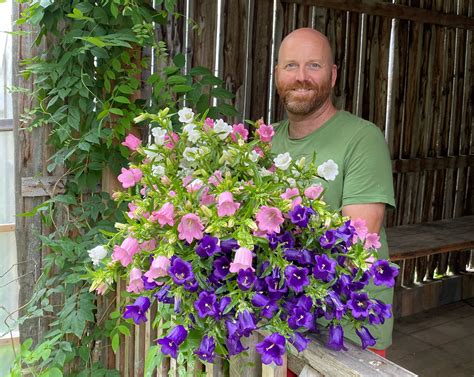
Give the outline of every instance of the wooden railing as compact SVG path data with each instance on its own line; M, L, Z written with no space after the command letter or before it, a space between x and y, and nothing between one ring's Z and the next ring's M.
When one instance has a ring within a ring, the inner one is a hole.
M286 377L288 368L299 376L313 377L324 376L382 376L411 377L415 374L376 354L367 350L363 350L358 346L346 341L347 351L333 351L325 346L326 335L309 335L312 341L306 350L300 353L287 353L282 366L261 364L260 356L255 350L255 344L261 341L266 334L262 332L255 334L248 338L242 338L243 346L249 348L246 354L233 357L228 361L217 357L214 364L177 365L176 360L165 357L163 361L151 375L159 377L183 377L183 371L179 374L179 368L187 370L184 376L226 377ZM97 356L107 360L110 368L117 369L122 377L140 377L145 375L145 357L148 350L151 346L156 345L156 340L163 335L159 329L153 329L149 320L145 323L133 327L130 337L122 336L119 351L114 355L109 343L102 347L102 354ZM153 318L156 313L156 303L150 309L149 315Z

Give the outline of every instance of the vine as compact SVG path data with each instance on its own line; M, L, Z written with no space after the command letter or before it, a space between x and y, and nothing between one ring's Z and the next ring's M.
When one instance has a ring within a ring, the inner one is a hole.
M49 142L54 150L47 167L48 172L63 171L66 179L66 192L51 198L27 215L39 214L45 223L55 229L49 235L39 235L44 247L51 250L44 259L42 275L38 281L26 315L19 320L20 324L28 318L45 317L50 320L50 329L38 346L31 339L23 343L15 364L11 371L11 376L21 376L25 367L34 376L61 376L68 373L79 376L108 376L119 375L116 370L107 370L94 353L100 352L101 340L111 336L113 349L117 349L119 334L130 335L130 330L115 311L110 318L96 318L97 310L96 295L90 292L85 278L90 261L86 250L105 241L105 235L112 231L115 222L120 221L121 211L107 192L101 192L100 187L104 168L116 173L125 165L128 152L120 143L134 126L133 119L144 111L152 112L167 106L173 111L182 106L184 101L199 112L209 111L210 116L232 116L236 114L235 109L224 101L234 96L223 87L223 82L204 67L194 67L184 75L185 56L181 54L169 58L165 42L155 39L155 28L164 26L173 17L181 17L175 13L176 0L155 1L155 9L146 1L135 0L63 1L44 0L26 2L28 6L16 24L30 23L39 29L35 44L46 41L48 48L47 53L24 61L21 73L24 77L34 79L33 97L38 105L25 114L29 128L50 126ZM142 51L148 48L155 50L154 72L144 81L141 73L151 70L151 59L142 56ZM150 98L140 98L143 87L149 87ZM221 99L219 106L211 106L212 97ZM56 304L58 294L64 299L60 306Z

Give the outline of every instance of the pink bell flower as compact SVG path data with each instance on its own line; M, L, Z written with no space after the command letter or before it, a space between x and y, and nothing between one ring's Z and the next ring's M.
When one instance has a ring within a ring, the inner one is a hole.
M217 187L223 180L222 173L218 170L216 170L211 176L208 180L208 183L213 185Z
M118 180L122 183L122 187L127 188L132 187L140 181L142 177L142 173L140 169L136 168L126 169L127 168L123 168L121 169L121 173L118 177Z
M272 126L273 125L266 125L262 123L258 129L257 129L256 133L262 142L268 143L271 142L273 137L275 134L274 130Z
M208 206L214 203L215 203L216 200L215 195L211 194L208 194L209 190L209 188L207 187L205 187L202 192L201 194L200 203L201 205Z
M131 263L133 255L139 252L139 245L137 240L129 236L124 240L120 246L116 245L113 252L112 257L113 261L119 261L125 267Z
M318 184L318 185L311 186L307 188L304 192L304 195L309 199L314 200L319 198L324 189L323 186Z
M365 220L361 218L357 218L353 220L351 220L351 225L355 228L356 236L358 239L362 240L366 238L368 231ZM357 238L353 241L357 242Z
M248 131L242 123L238 123L240 124L235 124L232 126L231 139L235 142L239 141L238 140L238 136L236 135L240 135L243 140L246 141L247 141L249 132Z
M214 120L210 118L206 118L204 123L203 126L203 130L206 132L214 128L215 124L214 125Z
M140 269L136 268L132 268L129 274L130 277L129 284L127 287L127 292L133 293L137 293L137 294L143 291L144 289L144 283L142 279L142 273Z
M154 221L158 221L162 228L165 225L173 226L175 222L174 215L174 207L172 203L168 202L167 202L157 211L153 211L151 216L150 219Z
M299 190L296 188L287 188L285 192L279 196L283 199L291 199L294 197L299 195Z
M277 208L274 207L262 206L256 215L256 219L257 223L259 229L268 233L268 234L273 233L280 233L280 226L284 221L281 211Z
M129 212L127 212L128 217L132 219L136 218L135 217L135 211L137 208L137 207L133 202L129 202L128 205Z
M145 241L140 244L140 249L146 251L151 251L155 249L156 247L156 240L154 239L149 240Z
M233 262L230 263L229 271L232 273L237 273L239 270L244 269L244 270L249 268L253 271L256 271L255 270L252 266L252 260L253 256L251 251L248 249L243 247L239 247L236 251Z
M203 237L203 233L204 227L201 222L200 217L192 213L190 213L183 216L180 221L179 226L178 224L179 239L186 240L189 244L195 239L199 240Z
M167 257L163 256L156 256L158 257L154 258L149 270L143 275L148 278L148 282L153 282L155 278L163 277L168 275L168 270L170 265L170 261Z
M364 248L368 249L371 248L379 249L381 247L381 243L379 241L379 235L376 233L368 233L366 236L365 241Z
M172 150L178 142L179 140L179 135L172 131L171 136L167 134L166 134L164 139L165 141L164 147L170 150Z
M123 145L133 151L136 151L141 144L141 140L134 135L132 134L128 134L125 139L125 141L121 143Z
M240 203L234 202L233 196L231 192L227 191L222 193L221 193L218 198L217 212L219 217L227 216L231 216L234 215L238 208L240 207Z

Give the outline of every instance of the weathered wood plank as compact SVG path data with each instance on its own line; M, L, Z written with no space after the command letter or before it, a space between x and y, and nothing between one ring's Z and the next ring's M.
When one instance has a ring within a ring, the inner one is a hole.
M474 216L465 216L460 218L444 220L421 224L404 225L387 229L387 238L390 249L390 259L397 260L438 253L444 253L452 251L462 251L474 248Z
M455 28L470 29L474 29L474 20L468 17L431 10L422 9L409 6L378 1L368 0L282 0L282 2L293 3L304 5L317 5L321 7L325 7L335 9L339 9L379 16L391 18L396 18L451 27Z

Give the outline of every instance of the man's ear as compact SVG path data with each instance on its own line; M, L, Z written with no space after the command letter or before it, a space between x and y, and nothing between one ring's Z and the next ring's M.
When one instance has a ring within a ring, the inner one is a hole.
M333 88L335 85L337 78L337 65L333 64L332 67L332 80L331 87Z

